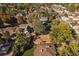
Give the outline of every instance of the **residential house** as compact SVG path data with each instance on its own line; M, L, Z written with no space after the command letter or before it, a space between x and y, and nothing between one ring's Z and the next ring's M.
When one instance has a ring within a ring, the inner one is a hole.
M16 17L17 20L19 24L26 22L25 21L26 16L22 15L24 14L20 12L18 12L15 17Z
M36 44L41 44L42 42L47 43L51 43L52 41L49 35L49 34L45 35L41 35L36 38L34 42Z
M4 55L7 54L9 49L11 45L11 44L7 42L1 46L0 47L0 55Z
M78 25L74 25L76 26L73 26L74 31L75 30L78 35L79 35L79 26Z
M8 28L4 28L3 31L4 32L8 31L10 34L11 35L15 33L16 33L16 27L6 27Z
M42 43L38 45L34 51L34 56L56 56L56 52L55 47L52 43Z
M34 30L27 24L21 24L20 23L19 28L23 29L23 32L25 33L29 32L30 33Z
M40 20L41 22L46 23L48 21L48 17L41 17Z

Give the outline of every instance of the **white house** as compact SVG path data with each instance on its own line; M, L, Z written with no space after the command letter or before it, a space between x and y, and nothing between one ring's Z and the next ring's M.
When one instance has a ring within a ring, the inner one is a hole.
M44 22L48 21L48 17L42 17L41 16L40 21Z

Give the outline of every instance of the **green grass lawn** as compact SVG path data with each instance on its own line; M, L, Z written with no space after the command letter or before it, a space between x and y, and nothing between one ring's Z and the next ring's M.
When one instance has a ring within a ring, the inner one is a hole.
M34 48L32 48L30 49L25 51L23 55L24 56L33 56Z

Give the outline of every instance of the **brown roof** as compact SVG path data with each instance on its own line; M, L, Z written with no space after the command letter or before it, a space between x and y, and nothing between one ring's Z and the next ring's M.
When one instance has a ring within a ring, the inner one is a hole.
M22 29L26 28L26 24L20 24L19 26L13 27L8 27L0 29L0 33L2 33L2 30L4 32L9 31L11 35L12 34L15 33L21 29Z
M0 33L2 33L7 31L11 32L9 33L12 34L16 32L16 27L6 27L8 28L4 28L1 30L0 28Z
M17 20L24 20L26 18L23 16L16 16Z
M19 28L24 28L22 29L26 28L27 24L21 24L20 23Z
M16 32L15 31L16 29L12 27L8 27L3 30L5 31L9 31L11 35L12 34Z
M33 42L36 44L40 44L42 42L51 43L52 40L51 39L49 35L49 34L45 35L41 35Z
M34 51L34 55L37 56L55 56L56 54L56 52L55 48L53 44L49 43L50 44L42 44L38 45L36 49Z

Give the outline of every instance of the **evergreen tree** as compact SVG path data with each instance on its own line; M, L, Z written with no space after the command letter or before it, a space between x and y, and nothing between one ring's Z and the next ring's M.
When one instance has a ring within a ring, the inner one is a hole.
M22 54L24 52L24 48L27 43L26 39L24 37L21 33L17 33L16 35L16 39L13 49L14 52L19 54L19 56L21 52Z
M40 20L36 20L33 25L34 27L33 28L35 32L35 33L40 34L45 34L45 27Z
M27 51L28 47L29 49L31 44L30 43L31 37L28 37L26 36L22 33L17 33L16 35L16 39L15 43L13 47L13 52L14 50L15 54L19 55L23 55L22 54L25 50L26 49Z

